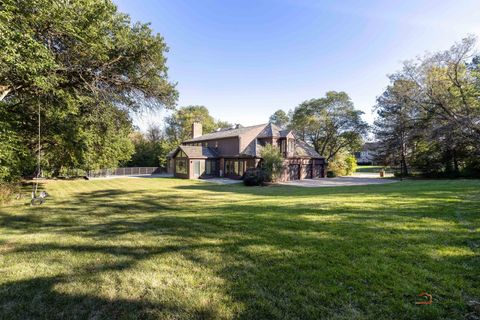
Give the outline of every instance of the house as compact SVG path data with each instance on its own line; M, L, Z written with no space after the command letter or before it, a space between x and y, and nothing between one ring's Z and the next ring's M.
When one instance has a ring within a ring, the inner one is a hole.
M290 130L284 130L273 124L264 124L246 127L238 125L232 128L219 130L218 131L202 135L202 124L194 123L192 127L192 138L185 141L168 155L169 165L169 171L177 177L190 179L216 177L224 177L236 179L241 179L247 169L256 168L261 164L261 149L269 143L279 147L280 151L285 159L285 169L280 178L282 181L309 178L326 177L326 163L325 158L318 154L313 147L295 137L294 133Z
M365 142L360 151L356 152L355 153L356 160L358 165L366 164L371 165L375 164L375 162L377 154L378 143L372 142Z

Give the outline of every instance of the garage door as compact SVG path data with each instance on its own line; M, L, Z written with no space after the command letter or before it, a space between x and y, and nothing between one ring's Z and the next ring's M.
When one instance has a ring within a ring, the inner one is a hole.
M305 178L307 179L311 179L312 177L312 164L307 164L305 167Z
M289 165L288 176L288 180L298 180L299 178L300 173L299 166L298 164L291 164Z
M318 165L314 165L313 176L315 178L322 178L323 176L323 165L319 164Z

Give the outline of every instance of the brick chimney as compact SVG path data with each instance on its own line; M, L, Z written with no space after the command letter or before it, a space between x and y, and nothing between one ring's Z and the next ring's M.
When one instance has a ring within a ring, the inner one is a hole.
M194 122L192 125L192 138L196 138L200 136L202 136L202 124L198 122Z

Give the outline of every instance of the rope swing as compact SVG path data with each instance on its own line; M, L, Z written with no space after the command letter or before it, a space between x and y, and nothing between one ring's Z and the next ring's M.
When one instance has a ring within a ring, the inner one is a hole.
M40 103L38 106L38 149L37 164L37 168L36 181L33 188L31 196L32 197L31 204L33 206L40 205L44 203L45 199L48 195L45 191L40 192L40 194L38 194L38 181L41 176L41 116Z

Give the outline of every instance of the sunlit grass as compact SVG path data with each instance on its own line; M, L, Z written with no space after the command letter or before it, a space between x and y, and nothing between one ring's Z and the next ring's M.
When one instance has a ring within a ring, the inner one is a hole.
M327 188L221 186L204 182L175 179L114 179L91 181L54 181L44 186L51 195L45 205L37 207L26 206L27 198L0 208L0 318L83 319L181 319L198 318L221 319L241 318L248 319L356 319L384 318L407 319L464 319L476 315L475 302L480 301L480 180L407 181L384 185ZM422 289L434 295L433 305L420 306L415 304Z

